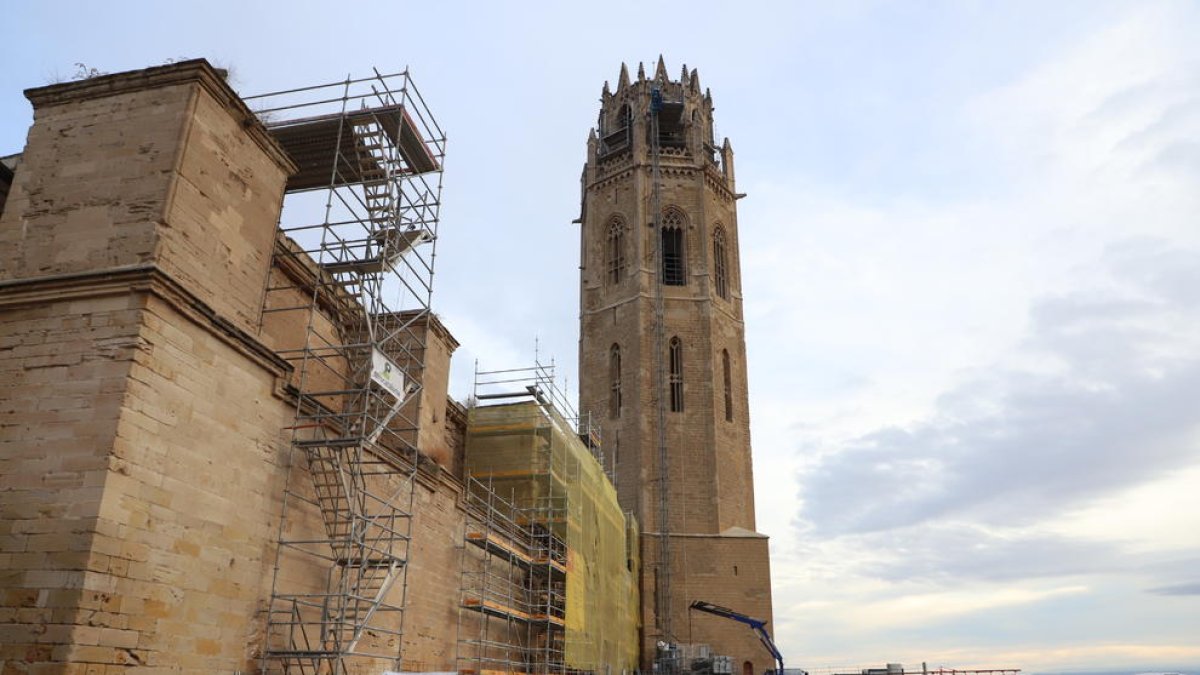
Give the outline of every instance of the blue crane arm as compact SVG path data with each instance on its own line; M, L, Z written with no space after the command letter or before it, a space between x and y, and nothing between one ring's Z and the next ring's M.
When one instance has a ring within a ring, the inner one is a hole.
M698 600L691 603L690 608L739 622L749 626L753 630L764 646L776 662L776 675L783 675L784 665L783 657L765 627L766 621L754 618L731 609L703 601Z

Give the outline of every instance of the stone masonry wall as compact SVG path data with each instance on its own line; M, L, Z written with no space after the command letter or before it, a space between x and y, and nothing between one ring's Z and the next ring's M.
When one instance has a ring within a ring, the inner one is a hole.
M733 621L688 609L691 602L701 600L730 608L747 615L770 620L772 616L768 540L765 536L752 535L748 536L673 536L671 544L672 594L677 599L672 604L672 626L679 642L710 645L714 653L734 657L734 673L741 673L742 663L752 662L752 673L759 673L774 667L773 660L749 627ZM658 560L658 543L656 538L643 535L643 570L653 570ZM644 606L644 620L653 623L653 599ZM774 627L768 624L768 631L774 635ZM649 587L653 588L653 572Z
M231 93L196 88L182 142L183 148L164 217L168 226L158 230L155 262L178 282L193 290L204 303L242 330L255 331L258 325L263 297L287 175L278 156L259 147L263 140L247 132L247 114L227 98Z
M291 407L275 394L275 375L211 333L209 327L189 320L160 298L147 297L139 336L143 349L136 353L98 519L112 535L97 534L95 548L114 551L125 564L123 575L113 572L95 581L119 607L109 619L121 632L114 656L151 667L228 671L253 669L248 657L260 644L258 612L263 595L265 570L272 562L268 543L274 538L282 483L280 467L284 446L283 429L291 418ZM105 651L78 660L104 660Z
M305 311L258 325L288 162L220 77L204 62L188 62L30 91L37 112L22 165L0 222L0 673L255 672L263 643L264 613L270 595L285 479L301 492L312 487L302 458L288 449L295 404L287 390L292 370L276 350L296 347L295 322L309 323ZM403 655L409 666L448 671L455 667L462 526L461 485L455 477L459 410L444 406L452 339L446 334L424 379L426 394L421 441L444 466L427 463L417 484ZM313 538L324 531L318 512L300 509L288 523L291 534ZM301 565L280 571L314 588L322 586L324 571ZM315 320L332 331L327 316Z
M254 238L230 236L211 224L226 220L271 242L277 213L268 208L230 215L237 202L220 187L252 167L243 200L277 203L288 167L281 157L263 162L264 150L231 144L218 159L186 148L193 122L224 128L223 135L248 135L225 106L211 104L231 94L213 70L196 62L30 91L37 111L20 176L0 224L4 275L0 303L15 308L4 313L2 367L8 372L0 428L5 466L0 516L5 568L3 673L96 672L132 668L176 670L244 670L255 637L265 561L278 513L280 434L291 414L276 385L287 367L247 334L249 314L230 304L219 313L221 281L189 280L186 286L162 271L172 265L160 258L163 229L188 228L186 236L213 244L195 265L235 277L223 262ZM171 209L181 166L190 166L197 191L226 201L204 217L202 200L191 204L192 217ZM219 153L198 131L193 141Z
M36 108L22 161L0 223L0 280L103 269L149 263L154 256L156 222L162 219L176 161L192 89L181 83L148 90L129 91L113 96L76 101L71 104ZM137 129L136 136L124 132Z
M0 590L0 662L6 675L24 670L21 665L65 661L72 646L91 647L119 637L117 629L89 620L115 606L112 598L86 581L90 574L122 570L124 564L107 548L97 550L93 540L102 534L116 534L98 515L129 372L140 347L137 302L128 296L116 296L72 299L16 306L0 301Z

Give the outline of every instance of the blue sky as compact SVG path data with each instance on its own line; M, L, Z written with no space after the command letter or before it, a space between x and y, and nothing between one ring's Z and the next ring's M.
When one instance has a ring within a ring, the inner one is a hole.
M714 93L718 134L729 136L736 152L745 290L759 525L772 539L777 638L790 663L811 669L901 662L953 667L1022 667L1030 670L1200 668L1200 157L1200 5L1193 2L961 2L896 3L549 3L308 3L22 3L6 9L0 47L0 153L19 151L31 116L20 90L71 77L77 62L111 73L198 55L233 69L233 85L247 95L408 66L450 138L434 306L461 341L451 389L467 393L474 359L497 369L530 362L536 339L574 389L577 328L578 179L602 84L615 81L622 62L652 64L662 53L673 76L685 62Z

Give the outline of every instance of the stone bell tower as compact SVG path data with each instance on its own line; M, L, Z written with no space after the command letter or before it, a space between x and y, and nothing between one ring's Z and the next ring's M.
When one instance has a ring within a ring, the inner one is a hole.
M772 619L767 538L755 529L739 241L732 147L727 139L719 147L713 137L713 102L695 70L684 69L678 81L670 80L661 56L652 78L640 67L634 81L623 64L615 91L604 85L597 128L590 132L582 181L580 407L601 422L606 461L612 467L621 505L635 515L641 528L642 667L655 660L658 644L709 644L712 654L732 657L732 673L760 673L774 664L746 625L689 610L693 600L713 602L757 618ZM703 650L684 646L680 652L686 656Z

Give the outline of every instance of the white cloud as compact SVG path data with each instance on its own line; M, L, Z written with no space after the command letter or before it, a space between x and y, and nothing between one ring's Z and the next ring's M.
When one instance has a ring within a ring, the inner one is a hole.
M1162 3L1122 7L1103 27L1057 50L1012 81L980 90L956 109L957 124L929 156L982 169L959 189L917 188L887 197L807 175L763 177L748 185L742 220L760 228L743 232L758 466L772 466L772 477L758 473L760 502L772 505L763 528L773 534L778 634L793 651L832 661L848 652L867 662L923 657L919 645L937 644L948 665L966 666L972 658L1039 668L1097 665L1105 653L1113 664L1158 663L1197 656L1184 637L1200 629L1186 609L1200 554L1195 488L1200 462L1200 349L1200 230L1195 226L1200 207L1200 44L1193 40L1196 18L1190 6ZM793 523L782 534L779 528L783 467L794 468ZM754 354L789 354L791 359L754 366ZM1013 621L1041 624L1044 630L1010 629Z

